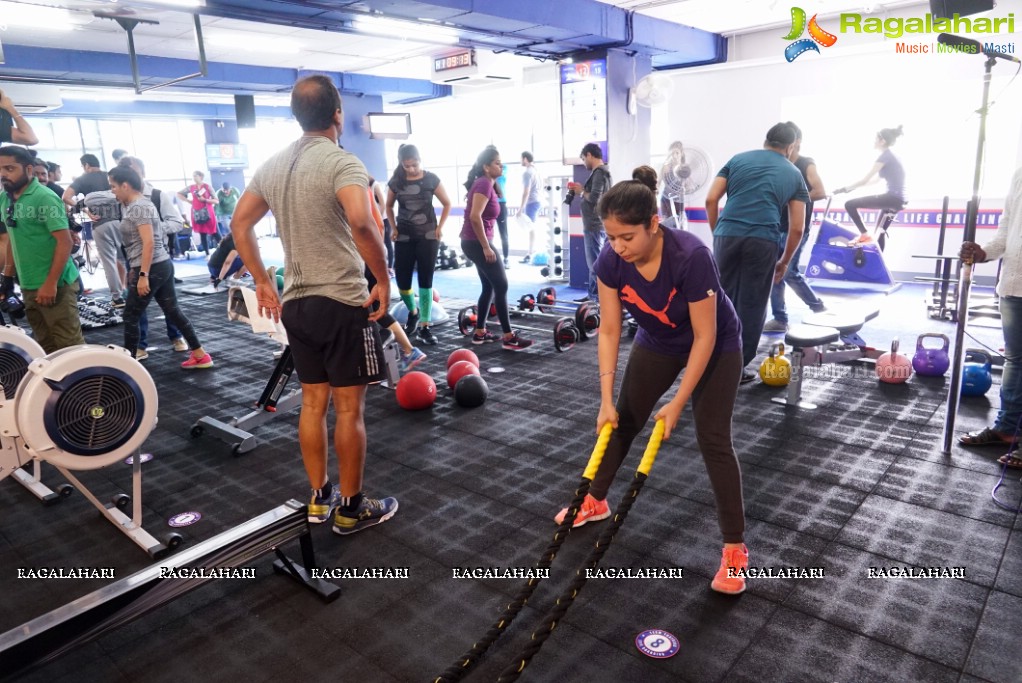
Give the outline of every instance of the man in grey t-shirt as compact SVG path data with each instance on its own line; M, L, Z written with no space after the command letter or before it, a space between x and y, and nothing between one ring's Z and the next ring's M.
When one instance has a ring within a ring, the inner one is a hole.
M355 156L337 147L343 129L342 106L338 91L328 76L314 75L298 80L291 94L291 110L305 134L268 160L257 172L236 205L231 227L237 251L255 279L259 313L283 322L302 393L298 441L312 490L308 519L311 523L327 522L335 508L333 531L343 536L384 521L397 512L396 498L371 499L363 494L362 485L366 446L363 412L367 384L383 378L384 358L374 322L389 310L389 282L384 245L370 210L366 168ZM285 278L282 304L262 262L254 227L272 209L285 253ZM340 473L339 487L328 480L326 413L332 399L336 413L335 441ZM370 293L367 289L363 261L378 281ZM370 312L378 300L380 309Z
M587 295L575 300L578 304L590 301L598 301L597 277L593 268L602 249L605 233L597 207L601 197L612 185L611 175L603 160L603 152L597 143L588 143L583 148L580 155L585 167L592 173L584 185L576 182L568 182L568 188L581 196L580 206L582 219L585 255L589 273Z

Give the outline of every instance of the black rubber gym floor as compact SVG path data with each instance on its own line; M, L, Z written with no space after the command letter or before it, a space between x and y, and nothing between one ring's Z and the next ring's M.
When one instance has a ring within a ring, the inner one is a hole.
M741 389L733 426L742 467L752 566L825 568L825 579L750 580L746 595L728 598L708 589L721 549L714 504L687 411L680 428L663 447L647 483L602 564L607 567L685 567L683 580L592 579L524 674L523 682L926 681L1013 683L1022 679L1014 638L1022 623L1022 526L1015 513L994 506L989 493L999 479L998 450L940 454L946 384L917 377L904 386L882 385L862 369L806 382L805 397L821 405L817 411L786 410L768 400L783 390L757 384ZM320 524L312 532L322 567L408 567L408 579L338 580L344 594L330 605L272 572L268 555L254 563L256 579L215 581L23 678L28 681L427 681L441 672L486 631L522 581L452 578L453 568L532 566L552 538L552 515L570 499L595 440L594 422L598 399L596 343L589 340L560 355L545 334L525 353L509 353L494 345L476 347L491 394L485 406L470 410L456 406L444 380L446 356L467 343L451 325L443 325L422 369L436 377L440 393L432 411L401 411L390 389L372 386L367 394L367 492L398 497L401 510L386 524L342 539ZM190 545L308 492L296 442L297 414L283 415L258 430L259 448L238 458L216 439L190 439L189 428L203 414L223 418L246 412L272 368L274 344L227 320L223 294L181 299L217 364L213 371L184 373L154 320L152 339L161 346L145 363L160 390L159 425L146 444L155 457L144 466L145 527L159 537L174 513L201 511L201 522L181 530ZM85 594L109 581L17 579L18 567L114 567L121 578L149 564L148 557L76 494L48 508L11 480L0 484L0 633ZM573 531L527 608L466 680L491 682L513 660L599 536L603 522ZM953 332L950 324L926 320L920 289L909 286L881 301L884 313L861 333L878 347L900 334L904 350L920 332ZM869 579L869 569L904 565L965 568L965 579ZM468 269L437 274L448 311L455 315L478 291ZM668 630L680 639L680 652L669 660L648 659L633 645L638 632L653 628ZM130 466L118 465L78 475L103 500L130 487ZM957 431L986 425L997 404L997 384L985 398L963 402ZM610 495L616 506L638 461L639 442ZM120 327L88 332L90 343L118 343ZM1021 484L1009 471L1001 498L1017 503ZM976 328L977 336L999 349L999 329ZM536 286L535 281L512 285L513 299ZM45 465L44 482L58 486L60 475Z

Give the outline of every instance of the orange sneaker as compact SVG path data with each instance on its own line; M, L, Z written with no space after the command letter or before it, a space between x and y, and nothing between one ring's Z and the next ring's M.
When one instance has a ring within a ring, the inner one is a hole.
M722 593L736 595L745 591L746 581L744 577L732 575L739 570L748 570L748 548L743 544L739 547L724 547L720 566L711 584L713 590Z
M598 500L587 493L573 524L573 528L577 528L591 521L598 521L610 517L610 511L606 500ZM567 506L555 516L554 520L558 525L562 524L568 512Z
M871 243L875 240L869 234L863 233L859 235L859 236L848 242L849 246L854 246Z

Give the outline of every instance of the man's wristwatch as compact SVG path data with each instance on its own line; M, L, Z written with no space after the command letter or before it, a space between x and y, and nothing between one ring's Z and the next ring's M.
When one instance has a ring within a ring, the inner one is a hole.
M148 273L144 271L139 271L139 277L148 277Z

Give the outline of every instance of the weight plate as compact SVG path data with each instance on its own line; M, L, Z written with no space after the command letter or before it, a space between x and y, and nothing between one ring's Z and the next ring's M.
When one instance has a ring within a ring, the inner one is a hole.
M554 341L555 349L559 352L570 350L578 340L578 330L573 320L569 318L563 318L558 320L554 327Z
M458 317L458 327L460 332L465 336L473 333L477 321L476 312L476 308L474 305L465 308L460 311Z

